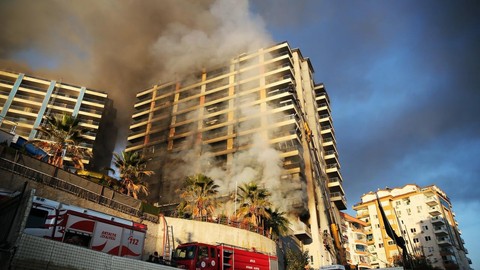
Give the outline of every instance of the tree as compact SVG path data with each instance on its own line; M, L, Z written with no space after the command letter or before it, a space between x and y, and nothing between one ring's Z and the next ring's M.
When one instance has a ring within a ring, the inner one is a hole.
M219 186L215 184L214 180L211 178L202 174L194 174L196 175L185 177L185 186L176 192L181 194L180 195L183 201L177 208L179 212L190 215L194 218L199 217L205 217L212 216L214 213L217 205L216 198Z
M270 217L265 219L264 229L267 230L271 230L271 234L273 239L277 239L282 236L286 235L289 229L288 225L290 223L287 218L284 217L285 213L283 212L279 212L278 209L272 210L274 209L269 208L265 209Z
M429 261L424 257L426 256L409 256L409 262L406 262L406 266L401 255L398 255L393 257L393 262L395 266L401 266L405 268L403 269L412 269L412 267L416 270L438 270L442 268L433 267Z
M85 141L85 137L84 133L88 130L79 125L79 119L70 115L64 114L60 116L54 116L50 115L45 118L45 124L37 128L38 131L44 134L46 141L36 140L31 143L41 148L50 155L49 162L51 164L58 167L63 167L63 160L66 155L70 156L74 164L75 168L83 169L83 164L82 159L86 157L91 157L92 153L87 149L80 146L79 144Z
M270 213L266 210L272 206L272 205L268 198L272 195L265 189L260 187L254 182L248 182L239 187L237 196L237 200L240 204L237 212L237 216L249 221L256 226L263 225L263 223L266 219L270 218Z
M286 251L285 258L286 270L300 270L309 269L311 268L307 267L309 264L309 256L308 251L304 251L304 252L298 250L294 248L287 248Z
M121 154L114 153L114 163L115 167L119 170L121 180L123 185L127 191L127 195L138 199L138 196L141 192L148 196L148 187L146 183L142 181L144 176L150 176L154 174L154 172L146 169L147 164L148 160L143 157L142 155L137 152L128 152L122 151Z

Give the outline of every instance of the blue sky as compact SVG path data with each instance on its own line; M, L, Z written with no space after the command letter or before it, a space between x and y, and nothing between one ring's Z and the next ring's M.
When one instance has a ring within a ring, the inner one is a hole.
M480 268L480 241L478 210L480 206L480 157L480 61L480 3L473 1L299 1L278 1L274 9L269 9L270 1L252 7L262 15L269 30L277 41L287 40L292 47L300 48L304 56L309 57L314 67L316 81L324 83L331 99L332 112L349 211L353 205L359 202L362 194L386 187L399 187L411 183L423 186L434 184L446 192L451 201L473 263L472 268Z
M414 0L390 1L253 0L249 5L246 1L225 0L210 6L215 1L175 0L121 2L106 0L63 1L49 0L2 0L0 6L0 67L107 91L117 107L119 123L128 123L134 93L157 82L159 77L169 72L172 59L176 65L180 59L203 61L218 52L238 45L253 46L267 36L275 42L288 41L291 47L299 48L305 57L309 57L315 70L315 81L324 83L331 99L332 112L349 211L353 205L360 202L361 194L387 187L398 187L411 183L423 186L434 184L446 192L451 201L473 263L472 267L480 269L480 241L478 210L480 206L480 188L478 184L480 173L480 53L480 5L478 1ZM199 50L204 58L196 58Z

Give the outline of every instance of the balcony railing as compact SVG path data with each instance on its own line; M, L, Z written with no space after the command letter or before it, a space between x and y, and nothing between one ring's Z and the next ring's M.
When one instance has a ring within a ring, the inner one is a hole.
M428 210L431 215L436 216L440 215L441 214L440 207L436 206L434 207L430 207L429 210Z
M451 241L449 237L438 237L437 240L438 245L442 247L449 246L451 246Z
M426 200L426 204L430 206L434 206L438 204L438 202L435 197L431 196L432 197L427 197Z
M436 216L431 219L432 224L445 224L445 222L443 218L444 217L438 216Z
M434 233L437 235L448 235L448 232L446 227L444 226L440 226L442 227L434 227Z

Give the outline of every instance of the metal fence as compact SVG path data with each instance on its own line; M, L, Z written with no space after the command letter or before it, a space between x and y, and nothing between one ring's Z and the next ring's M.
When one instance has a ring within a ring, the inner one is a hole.
M82 187L45 173L15 162L8 160L4 158L0 158L0 169L4 170L28 179L54 188L87 200L130 215L139 217L156 223L160 222L158 216L148 215L144 215L141 210L122 203L86 189Z

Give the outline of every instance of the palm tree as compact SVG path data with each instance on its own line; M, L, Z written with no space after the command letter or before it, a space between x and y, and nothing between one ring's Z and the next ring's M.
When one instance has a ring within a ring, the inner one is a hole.
M41 148L50 155L49 162L51 164L58 167L63 167L63 160L66 155L71 156L74 164L75 168L83 169L83 164L82 159L86 157L91 157L92 155L88 149L80 147L79 144L85 140L84 134L87 130L83 128L79 125L79 119L70 115L64 114L60 116L54 116L50 115L46 117L44 126L36 128L39 132L43 133L47 141L43 141L37 140L32 143Z
M237 200L240 204L237 212L237 216L250 221L253 225L257 226L270 217L270 215L267 211L268 208L272 206L271 202L269 201L270 193L264 188L259 187L256 182L248 182L239 187L237 196Z
M142 181L144 176L150 176L154 174L154 171L146 170L147 162L149 161L137 152L128 152L122 151L121 154L114 153L114 163L115 167L119 170L120 176L124 186L127 191L127 196L132 196L136 199L138 199L138 196L141 192L148 196L148 188L146 183Z
M215 184L214 180L211 178L202 174L194 174L196 175L185 177L185 184L184 188L177 190L177 193L180 193L180 197L184 200L178 207L179 212L191 214L192 218L201 217L205 217L212 216L214 213L217 205L216 198L218 191L219 186Z
M268 231L269 229L273 239L277 239L281 236L282 236L286 235L289 229L288 224L290 223L286 217L284 212L279 212L278 208L274 210L270 208L267 208L266 210L270 217L265 220L264 228Z

